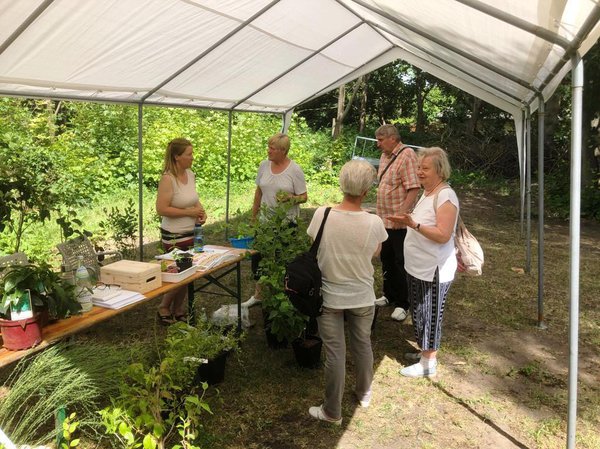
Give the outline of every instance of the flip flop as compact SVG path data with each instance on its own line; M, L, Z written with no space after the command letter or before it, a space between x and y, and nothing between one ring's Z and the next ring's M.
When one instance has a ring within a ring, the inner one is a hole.
M186 314L182 314L180 315L174 315L174 317L173 317L175 321L184 322L188 323L188 315Z
M175 321L172 315L161 315L160 312L157 312L157 318L160 325L167 326L173 324Z

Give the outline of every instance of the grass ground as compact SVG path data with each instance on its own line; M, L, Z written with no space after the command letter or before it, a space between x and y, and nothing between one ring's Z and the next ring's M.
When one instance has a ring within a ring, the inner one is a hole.
M335 427L315 421L307 415L308 407L320 404L324 391L322 369L312 370L297 368L291 348L275 350L267 348L259 306L251 309L251 318L256 324L249 330L239 359L229 359L225 381L209 391L208 399L215 414L205 416L203 448L245 449L286 449L499 448L564 448L566 444L568 360L569 284L568 223L553 221L546 223L544 303L546 330L537 329L537 283L535 238L531 273L525 273L525 241L521 238L516 199L483 191L460 192L463 220L483 246L486 258L483 276L475 278L458 277L451 290L445 318L439 373L433 381L402 378L397 371L407 363L402 357L414 344L411 322L398 323L391 320L389 307L380 309L372 339L375 357L374 395L370 409L360 409L352 398L353 364L348 360L347 385L343 403L343 426ZM597 266L600 254L600 225L584 222L582 226L579 332L579 360L577 448L600 448L600 309L597 304L600 287ZM151 343L165 331L155 324L155 303L117 317L77 336L76 340L121 345L140 341ZM230 301L222 297L203 295L198 299L209 312ZM251 296L253 286L248 263L243 263L243 298ZM219 243L223 233L212 234L208 228L208 243ZM87 442L85 447L106 447L102 444ZM378 277L375 293L380 293L380 281Z

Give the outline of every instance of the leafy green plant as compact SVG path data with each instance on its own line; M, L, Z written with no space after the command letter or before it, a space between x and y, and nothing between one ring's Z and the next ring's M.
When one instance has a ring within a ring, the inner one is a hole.
M59 207L56 211L57 215L56 222L59 226L61 231L61 241L65 241L74 235L90 237L92 236L92 232L82 229L83 223L77 216L77 211L71 207L68 207L64 210Z
M122 211L119 207L114 206L109 210L107 207L102 209L107 216L105 221L100 222L100 226L114 241L118 249L125 257L134 258L135 254L137 231L138 224L137 219L137 213L133 199L130 198Z
M261 276L259 280L263 294L263 300L262 304L271 333L280 341L286 339L290 341L301 334L307 322L307 317L297 312L288 299L284 292L284 278L286 265L298 254L308 249L309 241L303 223L299 220L296 226L291 225L288 215L291 204L287 203L282 203L274 208L263 207L261 211L262 219L257 220L254 231L255 239L253 246L262 256L259 266Z
M9 317L10 313L10 307L16 305L28 289L31 296L32 306L40 308L47 308L50 319L60 319L65 318L81 311L81 306L77 300L74 286L60 277L59 273L54 272L49 264L44 262L37 264L11 265L0 268L0 316Z
M79 446L80 438L73 438L74 435L78 428L80 423L77 421L75 421L76 415L75 411L66 417L62 424L62 440L60 445L60 449L65 449L74 448Z
M165 343L165 351L169 356L183 363L187 359L191 357L210 359L214 358L223 352L235 352L239 351L239 342L242 337L237 335L235 329L225 329L211 324L207 321L201 320L195 327L184 322L177 322L169 327Z
M9 143L8 148L0 148L0 161L0 233L7 228L14 235L15 241L12 253L20 250L22 237L28 226L33 222L43 222L49 219L51 210L58 201L58 199L51 189L56 178L53 164L39 153L30 149L19 148L18 151L8 151L12 149Z
M167 354L158 364L147 366L141 363L132 363L122 373L119 388L120 392L117 398L112 399L112 405L99 412L107 434L115 436L125 448L134 448L143 447L144 449L165 448L167 442L177 433L181 442L174 447L192 448L201 424L200 420L202 411L212 413L208 404L203 399L208 385L204 382L199 393L186 391L179 382L185 370L189 376L192 372L185 367L180 366L177 360Z
M162 357L155 363L133 363L122 371L118 397L111 399L112 405L99 412L107 434L115 436L125 448L164 448L167 443L177 441L172 447L191 449L195 448L201 426L201 412L212 413L208 403L203 399L208 386L205 382L199 387L194 382L196 370L204 358L211 359L223 351L238 351L239 336L232 331L226 332L203 321L195 327L183 322L176 323L169 327L164 346L160 352Z

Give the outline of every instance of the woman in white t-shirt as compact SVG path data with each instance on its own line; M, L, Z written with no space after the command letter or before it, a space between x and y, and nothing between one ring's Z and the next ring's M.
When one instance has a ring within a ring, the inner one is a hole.
M371 387L373 376L373 356L370 339L375 300L372 258L378 255L383 241L387 240L387 233L380 217L361 210L362 201L376 178L375 169L365 160L353 160L346 163L340 171L340 186L344 196L340 204L332 208L326 222L318 251L318 262L322 273L323 313L317 319L326 354L325 371L325 399L321 406L310 407L309 414L314 418L340 425L341 421L341 404L345 381L346 346L344 330L345 320L348 326L350 351L354 360L356 376L355 395L361 406L368 407L371 399ZM315 213L307 231L314 241L324 216L325 207L320 207Z
M424 190L422 195L411 213L389 218L407 226L407 233L404 243L404 254L416 341L421 349L420 353L407 353L406 357L419 362L402 369L399 373L408 377L427 377L435 375L437 364L436 355L440 345L443 313L447 296L457 268L457 262L455 252L454 237L459 210L459 203L456 194L446 183L451 171L446 152L440 147L420 149L417 175Z
M307 189L304 174L299 165L289 158L290 140L288 134L278 133L268 138L267 160L262 161L258 169L255 194L252 209L252 220L254 221L258 218L261 211L261 206L265 205L269 208L276 208L279 203L288 202L292 204L288 213L291 226L296 226L296 220L299 216L299 204L307 202ZM254 254L251 259L251 266L255 280L260 279L259 267L261 258L260 254ZM259 284L257 282L255 292L244 304L249 307L261 301ZM268 220L268 216L259 218Z
M156 212L162 217L161 224L161 238L165 251L170 251L174 246L186 250L193 245L193 235L195 223L204 224L206 220L206 212L201 204L196 190L195 177L191 169L193 161L193 148L190 141L182 138L172 140L168 145L165 156L163 174L159 182L156 204ZM167 325L177 321L187 321L186 305L187 295L187 287L185 286L164 294L158 310L158 319L160 324Z

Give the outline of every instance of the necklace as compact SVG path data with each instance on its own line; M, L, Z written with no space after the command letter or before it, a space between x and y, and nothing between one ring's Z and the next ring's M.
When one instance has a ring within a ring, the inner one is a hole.
M429 191L428 193L424 193L424 196L427 197L431 195L443 181L444 180L440 180L434 187L434 188Z

